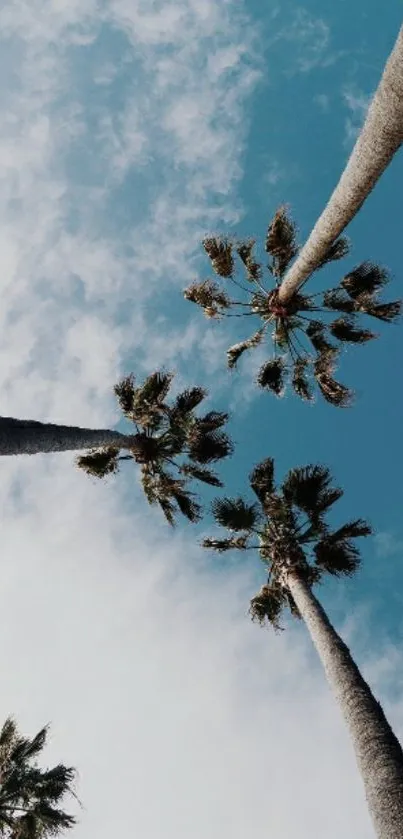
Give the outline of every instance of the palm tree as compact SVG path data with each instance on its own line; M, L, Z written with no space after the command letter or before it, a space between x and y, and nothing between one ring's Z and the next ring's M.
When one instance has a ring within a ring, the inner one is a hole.
M257 261L254 252L255 240L235 242L227 238L206 238L203 243L215 274L222 279L230 280L237 291L236 299L230 297L217 281L207 280L194 283L184 291L185 298L199 305L208 318L232 317L257 319L259 327L251 336L231 347L227 353L228 367L234 368L243 353L262 344L270 330L273 341L273 355L261 366L257 379L258 386L279 396L283 395L286 378L290 376L294 392L304 400L313 400L312 384L314 380L325 400L335 406L344 407L351 403L352 391L334 379L333 374L343 343L362 344L376 337L375 333L361 326L362 315L390 323L400 315L401 301L389 303L378 302L379 293L389 280L386 270L368 262L358 265L345 275L337 287L311 295L295 294L284 304L280 299L281 282L289 264L298 252L296 237L296 227L283 205L277 211L269 226L264 249L270 256L268 267L271 288L265 281L262 264ZM345 238L338 238L322 257L321 266L344 257L348 251L348 244ZM241 275L236 275L236 256L243 271Z
M348 522L333 530L326 521L326 515L332 506L343 494L341 489L332 486L329 470L321 465L292 469L279 487L274 486L274 460L268 458L255 467L250 476L250 484L258 501L250 503L241 498L219 498L212 504L215 521L230 532L228 538L208 538L203 541L204 547L218 551L257 549L268 572L268 580L251 602L250 611L252 618L262 624L267 622L277 629L282 611L288 607L292 615L304 620L323 665L329 683L336 697L348 726L365 789L369 809L379 839L400 839L403 835L403 750L388 723L381 707L361 675L346 646L334 629L312 590L326 573L335 576L352 575L359 567L360 555L354 540L370 534L371 528L361 519Z
M99 478L116 473L123 461L133 461L140 465L142 486L149 504L159 504L168 522L173 526L175 519L175 513L179 512L192 522L198 521L201 515L201 508L188 488L188 483L193 479L218 487L223 485L208 465L232 454L232 442L222 429L228 419L228 413L210 411L202 416L195 416L195 410L206 397L207 392L198 386L179 393L170 406L166 401L174 375L166 372L155 372L146 378L142 385L136 386L134 376L130 375L118 383L114 389L120 407L127 420L134 424L136 433L127 439L131 441L126 454L120 454L120 446L107 446L79 457L77 465L89 474Z
M68 794L75 796L72 786L75 776L75 769L60 764L50 769L43 770L38 765L36 760L45 746L49 728L44 728L32 739L22 737L18 732L14 719L8 718L1 729L0 736L0 836L6 839L44 839L48 836L58 836L63 830L71 828L76 824L76 819L64 811L61 806L64 797Z
M344 171L324 210L319 218L298 257L285 276L279 294L280 301L284 303L289 300L320 265L331 244L337 239L356 214L363 204L403 141L403 26L399 32L396 42L384 69L383 74L370 106L363 126Z
M19 419L7 417L0 417L0 455L11 455L48 453L68 451L74 451L91 447L113 445L128 449L132 444L132 438L113 430L100 430L46 423L32 420Z

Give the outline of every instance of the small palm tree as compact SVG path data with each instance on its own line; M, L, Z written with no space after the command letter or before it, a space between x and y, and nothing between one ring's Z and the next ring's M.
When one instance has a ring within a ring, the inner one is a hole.
M65 830L73 827L77 820L62 809L61 804L67 794L76 797L72 787L76 771L61 764L49 769L43 770L38 765L36 760L45 746L49 728L43 728L32 740L19 735L14 719L8 718L1 729L0 736L0 836L6 839L44 839L48 836L57 836Z
M298 257L285 275L279 293L280 300L283 304L296 293L298 289L320 266L331 245L341 234L359 210L400 147L403 141L403 26L399 32L396 42L385 66L383 74L368 111L365 121L350 157L338 183Z
M360 555L354 539L369 535L372 529L361 519L348 522L333 530L326 520L327 512L343 494L341 489L332 486L329 470L322 466L310 466L292 469L280 486L276 487L274 479L274 460L268 458L253 469L249 482L257 500L251 503L241 498L223 498L213 502L213 512L216 522L230 532L226 538L205 538L203 546L221 553L233 549L244 551L256 548L268 572L268 581L251 601L250 610L252 619L280 630L280 615L287 607L293 616L304 620L322 662L329 683L338 701L348 726L365 788L369 808L379 839L400 839L403 835L403 751L388 723L379 704L361 675L346 646L333 627L312 590L327 573L335 576L352 575L359 567Z
M187 487L192 478L215 487L223 486L216 474L207 467L212 463L226 457L232 453L232 443L227 434L222 430L228 419L228 413L211 411L201 416L195 416L195 410L206 397L207 392L199 387L183 390L169 405L166 401L174 375L166 372L155 372L146 378L143 384L136 386L134 376L130 375L118 383L114 389L120 407L125 417L134 424L135 434L130 436L131 443L127 454L121 454L118 447L108 446L79 457L77 461L78 466L89 474L101 478L117 472L123 461L133 461L140 465L142 485L149 504L159 504L168 522L173 526L175 519L175 513L179 512L192 522L198 521L201 515L201 508Z
M228 366L233 369L244 352L259 346L271 331L273 342L273 355L260 368L257 379L258 386L279 396L283 394L286 380L289 375L295 393L304 400L313 400L312 382L315 381L325 400L335 406L344 407L351 403L352 391L334 379L333 374L343 343L362 344L376 337L373 332L361 326L361 316L365 315L386 322L394 321L400 313L401 305L399 301L388 303L379 302L378 295L388 282L388 272L371 263L362 263L347 274L337 287L314 295L295 294L285 303L281 302L279 295L282 279L290 262L298 252L295 224L288 215L285 207L280 207L269 226L264 249L271 257L267 267L275 286L270 287L265 283L262 265L256 261L254 253L255 240L235 242L228 239L210 238L204 240L203 246L218 277L230 280L243 294L243 299L232 299L217 282L209 280L193 284L184 291L185 298L199 305L209 319L227 316L256 318L260 323L259 328L249 337L231 347L227 352ZM330 247L322 259L321 266L344 257L348 251L348 242L342 237ZM236 255L243 268L243 277L236 276Z

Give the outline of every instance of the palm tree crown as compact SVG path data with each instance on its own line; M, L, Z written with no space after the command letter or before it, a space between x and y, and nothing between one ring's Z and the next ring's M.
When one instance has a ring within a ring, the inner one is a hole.
M45 726L32 740L20 736L13 720L8 718L1 729L0 736L0 836L10 839L43 839L48 836L57 836L64 830L74 826L77 820L59 807L66 794L75 795L72 788L75 772L73 768L69 768L61 764L47 770L39 769L36 759L45 746L48 730Z
M268 582L251 602L251 616L263 624L266 620L278 629L280 614L287 605L295 617L300 615L287 585L287 574L294 571L311 586L320 581L325 572L336 576L353 574L359 566L360 554L353 540L357 537L369 535L372 531L368 524L360 519L348 522L333 531L326 521L326 515L331 507L343 494L342 490L331 486L331 476L328 469L320 465L292 469L278 488L274 485L274 459L268 458L256 466L250 476L250 485L257 498L257 502L248 503L241 498L216 499L213 505L214 518L218 524L230 531L231 535L224 539L206 538L202 543L204 547L220 552L233 549L244 550L256 548L269 573Z
M304 400L312 400L313 396L311 378L315 380L324 398L333 405L344 407L350 403L353 392L332 378L342 343L365 343L377 335L360 325L361 315L366 315L388 323L397 318L401 309L401 302L383 303L378 300L379 291L388 283L388 272L371 263L362 263L345 276L337 287L314 295L295 294L283 304L278 297L281 281L289 265L299 251L296 241L296 228L284 207L280 207L269 226L264 249L271 257L267 268L275 283L274 287L265 288L262 265L256 261L254 254L254 240L233 242L228 239L212 238L205 239L203 244L214 271L221 278L229 279L246 297L245 301L232 299L215 281L207 280L193 284L184 291L185 298L201 306L208 318L218 318L222 316L257 317L260 321L260 328L247 339L232 346L227 353L228 367L233 369L244 352L261 344L271 329L274 346L273 356L261 366L257 379L258 386L279 396L283 394L286 377L290 375L294 392ZM343 257L348 253L347 239L340 238L330 246L319 267ZM235 277L235 255L243 267L243 278Z
M122 461L132 460L140 465L142 485L149 504L158 503L169 523L174 525L175 515L178 511L192 522L200 520L201 508L188 488L188 483L193 479L218 487L223 486L215 473L205 466L232 454L232 444L230 438L222 429L228 419L228 413L211 411L201 416L195 416L195 411L208 393L198 386L179 393L169 406L166 401L173 377L171 373L157 371L146 378L142 385L136 387L133 375L126 377L116 385L114 389L120 407L125 417L134 424L136 430L131 448L123 456L117 447L105 447L78 458L77 465L91 475L102 477L117 472Z

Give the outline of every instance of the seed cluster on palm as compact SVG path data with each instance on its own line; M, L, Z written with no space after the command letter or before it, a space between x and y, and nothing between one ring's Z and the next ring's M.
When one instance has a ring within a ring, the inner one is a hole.
M159 504L168 522L174 525L175 515L179 512L192 522L198 521L201 515L201 507L188 487L193 479L219 488L223 484L209 465L226 457L232 453L232 443L227 433L223 430L229 415L224 412L210 411L201 416L195 416L195 410L207 396L207 391L199 387L187 389L177 395L169 405L166 400L173 380L173 374L166 372L154 372L140 385L135 387L135 377L130 375L119 382L114 389L120 407L126 419L134 424L136 432L133 436L133 446L122 455L117 447L105 447L78 458L77 465L89 474L101 478L117 472L121 463L130 459L140 465L142 486L149 504Z
M48 836L56 836L64 830L74 826L77 820L60 807L66 794L75 796L72 785L75 777L75 770L61 764L46 770L40 768L36 762L46 743L48 729L44 728L31 740L20 735L13 719L8 718L1 729L0 736L0 835L6 839L44 839Z
M369 262L362 263L347 274L336 288L310 295L296 293L286 302L279 301L279 290L283 276L299 249L296 240L296 227L284 208L280 207L269 226L264 249L271 256L267 266L271 288L265 284L263 266L255 258L255 240L233 241L227 238L206 238L203 245L217 277L230 281L243 293L244 299L232 299L219 283L210 279L194 283L184 291L185 298L199 305L208 318L235 317L253 317L260 320L260 328L249 337L231 347L227 353L228 366L233 369L244 352L260 345L270 332L273 343L272 357L261 366L257 378L260 387L281 397L288 377L296 394L304 400L313 400L313 385L315 381L325 400L335 406L344 407L351 403L352 391L333 377L343 343L362 344L376 337L375 333L362 326L361 320L364 315L389 323L400 315L401 301L386 303L379 301L379 293L389 280L387 271ZM342 237L331 245L319 268L348 254L348 241ZM235 264L242 266L242 274L238 277Z
M325 518L332 506L343 494L342 490L331 485L331 474L325 466L311 465L290 470L282 484L276 488L274 477L274 462L271 457L256 465L250 476L250 485L258 501L248 502L241 497L217 499L213 502L213 513L216 523L231 532L228 538L205 538L202 543L204 547L221 553L233 549L244 551L256 548L269 573L268 582L252 600L250 609L252 617L262 623L267 621L279 629L279 618L284 607L288 606L294 616L300 615L287 585L287 573L296 573L311 586L319 582L325 573L338 576L351 575L357 570L361 557L353 539L371 534L371 527L361 519L348 522L333 531Z

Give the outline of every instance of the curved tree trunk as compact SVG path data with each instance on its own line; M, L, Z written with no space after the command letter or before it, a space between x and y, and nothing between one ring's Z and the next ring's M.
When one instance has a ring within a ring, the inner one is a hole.
M328 681L338 701L348 726L365 789L368 806L379 839L403 839L403 751L386 718L380 705L372 694L370 688L361 675L346 646L329 621L322 607L306 583L295 575L288 574L286 583L307 627L325 670Z
M382 77L368 111L364 124L345 169L329 201L294 263L286 274L280 288L279 297L283 302L290 298L298 288L319 266L328 249L353 218L364 202L403 141L403 26L385 67Z
M79 450L107 446L115 446L119 448L130 448L134 438L111 430L97 430L46 423L30 420L24 420L6 417L0 417L0 455L35 454Z

